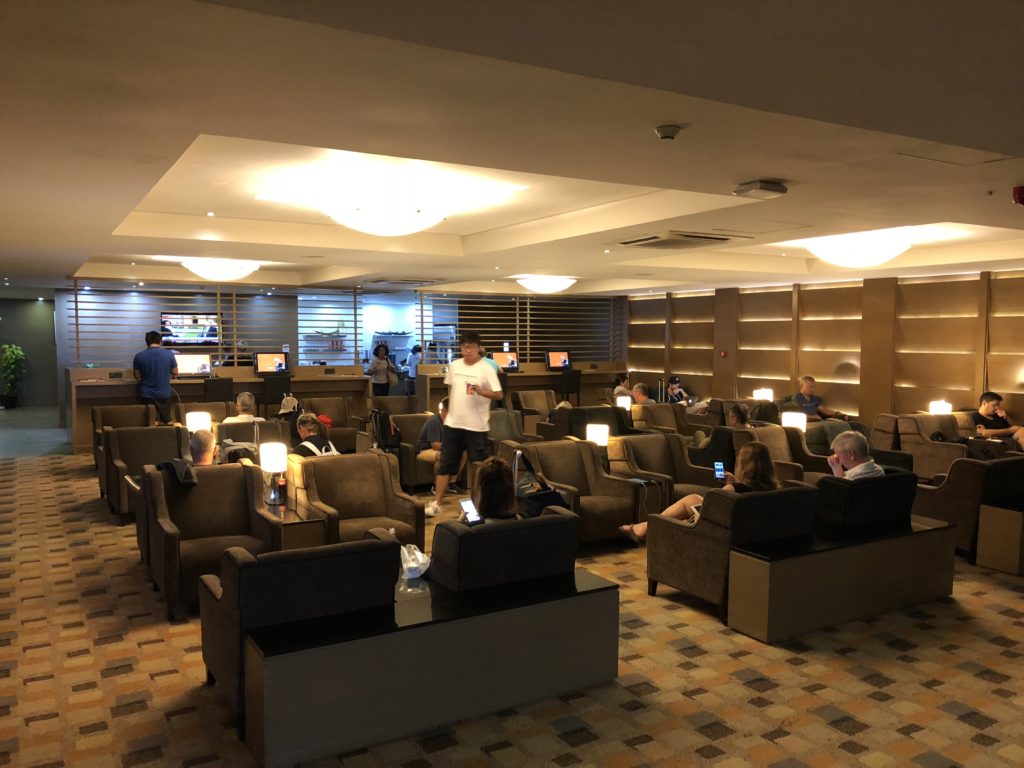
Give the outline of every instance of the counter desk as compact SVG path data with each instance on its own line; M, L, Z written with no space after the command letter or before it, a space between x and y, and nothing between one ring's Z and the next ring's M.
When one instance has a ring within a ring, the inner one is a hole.
M88 452L92 450L92 407L107 405L128 405L141 403L138 387L131 369L99 368L68 368L66 372L67 410L67 423L69 438L75 452ZM347 372L352 366L338 366L325 369L336 373L327 373L322 369L309 372L300 368L292 377L291 393L300 400L313 397L341 396L348 398L350 413L354 416L366 417L369 392L369 379L364 374ZM253 376L252 369L236 369L228 375L219 377L232 379L232 398L245 391L251 392L260 403L265 379ZM202 402L204 398L204 378L184 378L171 380L172 388L177 395L174 402Z

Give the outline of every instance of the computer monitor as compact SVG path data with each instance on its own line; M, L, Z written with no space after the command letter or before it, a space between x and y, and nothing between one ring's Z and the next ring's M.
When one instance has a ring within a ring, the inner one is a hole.
M289 354L285 352L276 352L274 353L253 353L253 362L255 369L255 373L262 376L280 374L285 374L289 372Z
M545 355L548 371L557 371L572 368L571 360L569 351L547 351Z
M507 372L517 372L519 369L518 352L512 352L496 351L491 354L492 358L498 365L501 369Z
M179 377L184 377L207 376L211 375L211 355L207 354L176 354L176 360Z
M169 346L184 345L216 345L219 340L219 319L217 314L200 313L161 312L161 329L162 343Z

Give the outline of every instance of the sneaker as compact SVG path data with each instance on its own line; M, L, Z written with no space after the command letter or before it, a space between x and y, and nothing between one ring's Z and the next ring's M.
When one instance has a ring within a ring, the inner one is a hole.
M458 494L462 494L466 493L466 489L464 485L458 482L454 482L449 484L447 491L449 493Z
M434 517L438 515L441 511L441 505L436 501L432 501L426 505L424 512L427 517Z

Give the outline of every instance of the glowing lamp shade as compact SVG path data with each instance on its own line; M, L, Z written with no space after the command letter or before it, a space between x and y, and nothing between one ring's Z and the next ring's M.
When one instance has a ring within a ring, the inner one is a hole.
M629 410L631 409L633 402L632 398L627 395L623 395L615 398L615 403L617 407Z
M607 446L609 439L609 426L606 424L588 424L586 428L586 440L595 443L600 446Z
M196 411L192 411L185 414L185 421L188 432L193 433L200 430L211 430L212 424L212 418L210 412Z
M930 414L951 414L953 410L953 406L950 402L943 400L938 400L929 402L928 410Z
M769 388L762 388L753 390L753 398L757 400L765 400L770 401L774 399L773 389Z
M280 473L285 471L287 466L287 447L284 443L276 442L262 443L259 447L260 467L264 472L273 473Z
M577 282L575 278L564 276L542 275L516 275L516 280L521 286L532 292L546 294L559 292L567 289Z
M241 279L251 274L259 269L261 262L255 261L235 259L203 258L185 258L180 261L181 265L194 274L206 280L220 282L228 282Z
M780 414L782 426L796 427L802 431L806 432L807 416L805 413L796 411L785 411Z

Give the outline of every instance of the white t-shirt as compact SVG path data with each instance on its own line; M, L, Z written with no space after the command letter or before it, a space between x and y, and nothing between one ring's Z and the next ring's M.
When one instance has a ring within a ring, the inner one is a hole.
M857 465L844 472L844 479L854 480L881 477L885 475L884 469L875 463L873 459L868 459L867 461Z
M234 423L245 423L260 422L264 421L264 417L257 417L250 414L240 414L235 416L226 417L221 423L227 424Z
M449 408L445 426L477 432L488 432L491 400L485 397L467 392L467 386L472 385L481 386L494 392L501 392L501 386L495 369L482 359L470 366L461 358L450 363L445 382L449 387Z

